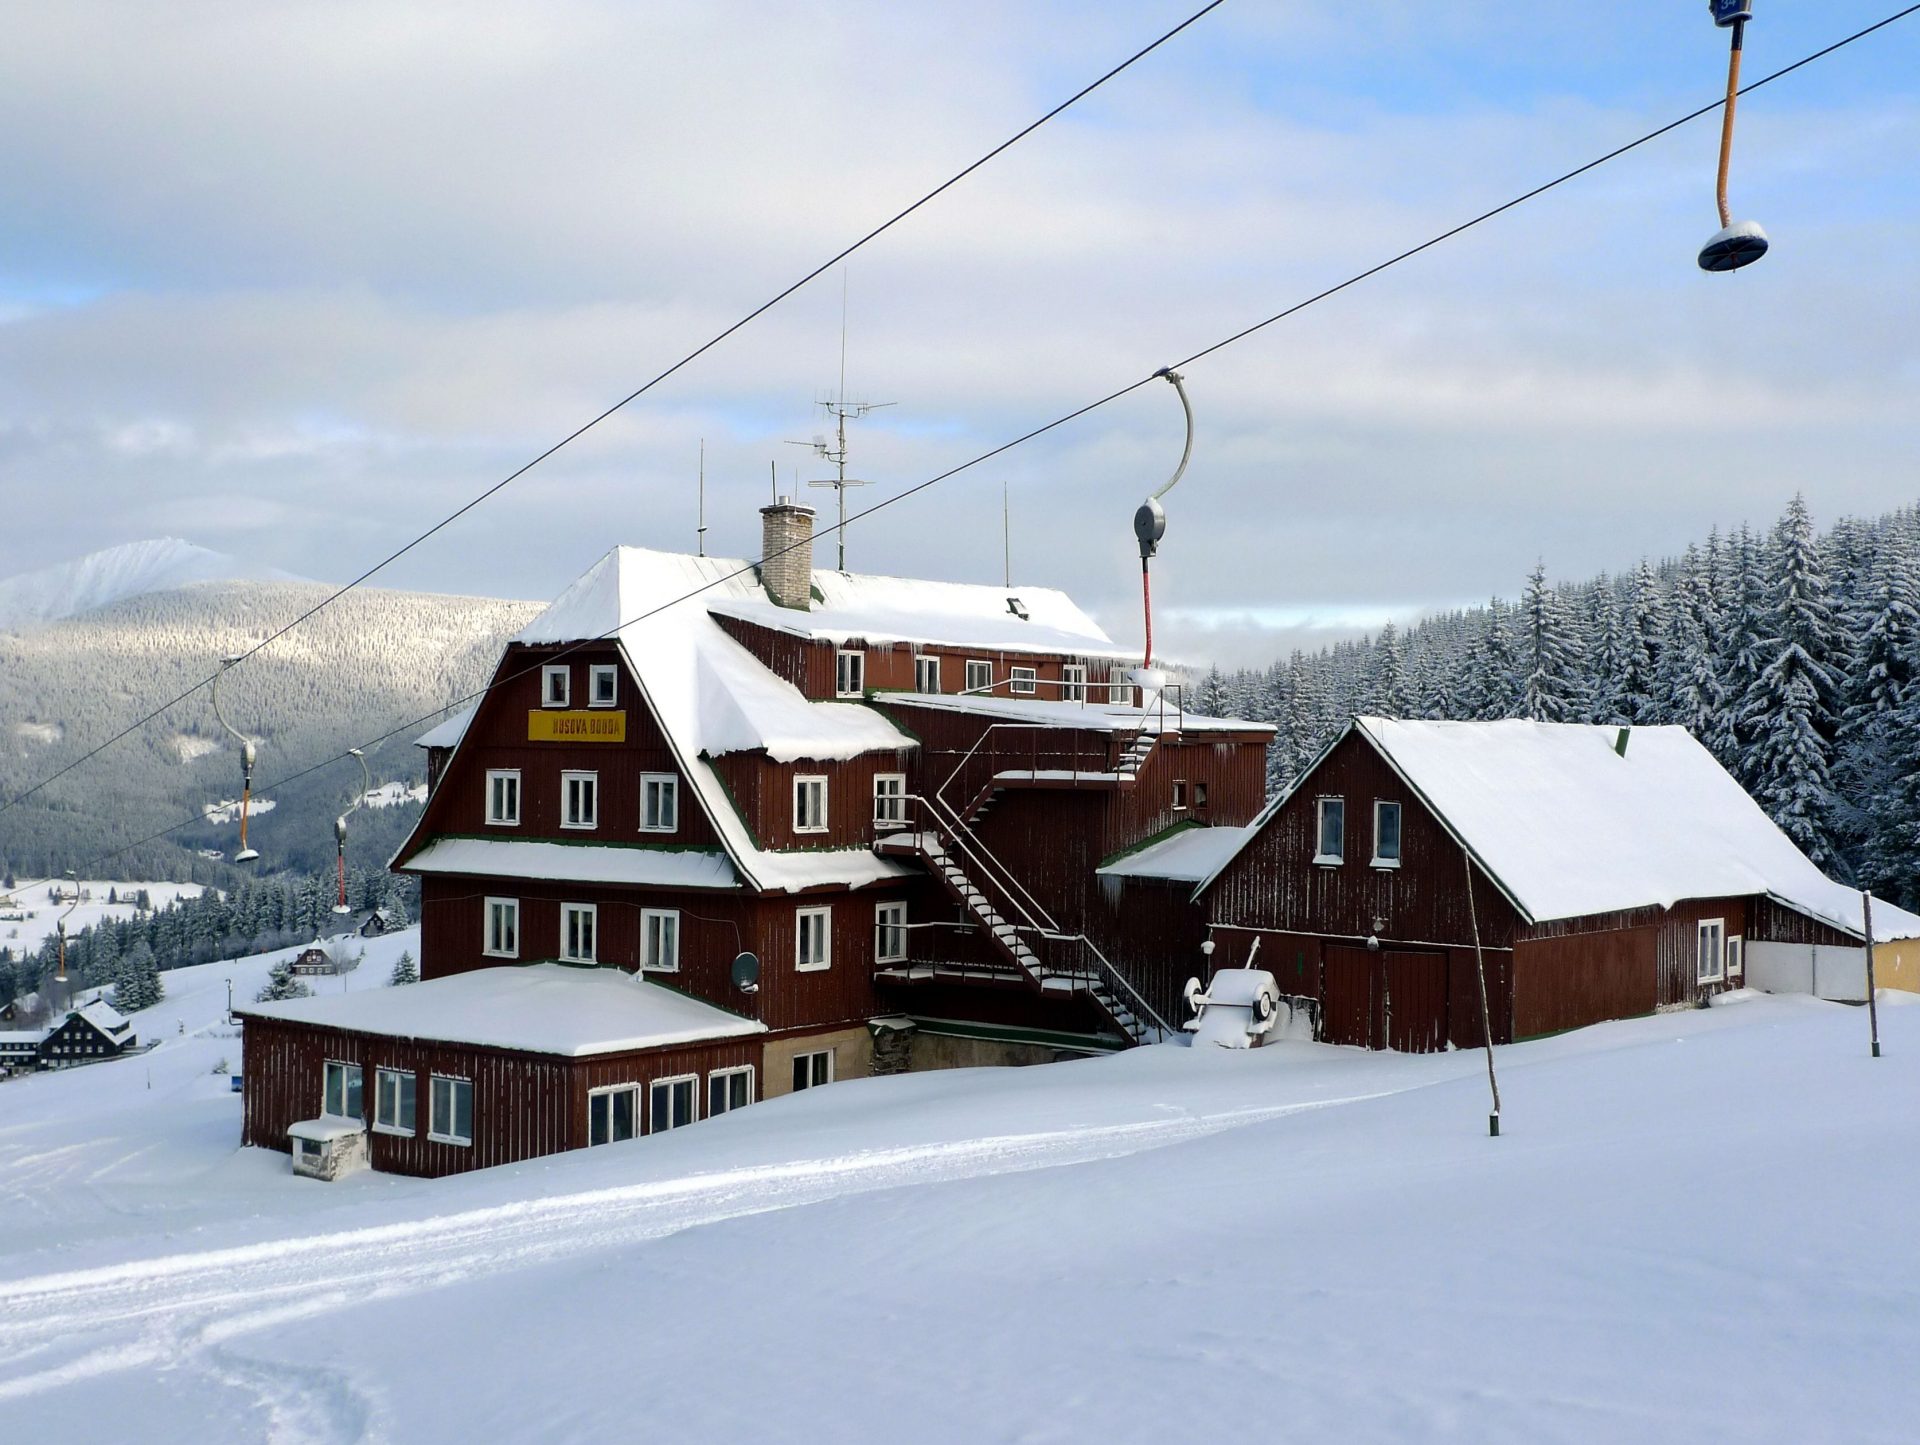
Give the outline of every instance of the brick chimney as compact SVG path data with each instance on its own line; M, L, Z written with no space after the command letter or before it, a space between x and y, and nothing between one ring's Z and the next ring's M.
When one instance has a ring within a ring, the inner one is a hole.
M810 610L814 511L783 497L773 504L759 510L763 520L761 581L778 605L803 610Z

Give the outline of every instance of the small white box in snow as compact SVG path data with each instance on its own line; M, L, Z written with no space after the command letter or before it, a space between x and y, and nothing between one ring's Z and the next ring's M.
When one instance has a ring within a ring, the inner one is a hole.
M292 1169L295 1174L330 1181L369 1167L365 1127L360 1121L330 1117L293 1123L288 1131L292 1146Z

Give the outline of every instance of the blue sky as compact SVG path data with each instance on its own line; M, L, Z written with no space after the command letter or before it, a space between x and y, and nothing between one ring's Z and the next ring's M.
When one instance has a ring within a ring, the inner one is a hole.
M1160 4L786 7L721 3L681 12L614 2L249 10L194 4L9 6L0 93L0 490L21 506L0 538L0 574L165 532L311 576L345 577L480 489L1186 13ZM1732 197L1775 235L1776 253L1739 278L1704 278L1691 258L1711 230L1716 121L1708 119L1191 370L1202 432L1160 565L1174 645L1191 655L1250 661L1299 640L1517 588L1536 556L1567 577L1675 551L1713 523L1766 522L1801 488L1821 518L1906 504L1920 494L1920 303L1908 258L1920 236L1920 16L1762 91L1743 104ZM858 257L849 269L852 389L901 403L858 433L856 465L883 497L1175 358L1716 95L1727 51L1703 4L1229 4ZM705 439L715 547L749 549L771 458L791 481L838 363L840 286L828 277L394 569L393 585L547 597L613 543L689 544L694 460ZM1070 587L1124 635L1136 626L1128 517L1178 451L1178 407L1156 387L863 525L852 542L854 566L946 578L998 575L1000 482L1014 492L1017 572ZM1759 0L1746 63L1757 77L1898 7Z

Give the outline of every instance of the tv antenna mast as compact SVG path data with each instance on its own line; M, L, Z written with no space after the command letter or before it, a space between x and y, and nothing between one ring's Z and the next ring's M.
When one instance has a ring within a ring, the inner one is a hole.
M811 446L816 455L835 466L836 476L829 478L808 480L807 485L814 488L832 488L836 492L838 517L836 526L837 570L846 571L846 493L848 488L871 485L870 480L848 477L846 466L849 451L846 432L846 421L862 419L873 411L896 405L892 402L848 401L845 382L847 329L846 274L843 268L843 295L839 385L835 399L817 402L837 422L833 441L817 434L811 442L789 442L793 445Z

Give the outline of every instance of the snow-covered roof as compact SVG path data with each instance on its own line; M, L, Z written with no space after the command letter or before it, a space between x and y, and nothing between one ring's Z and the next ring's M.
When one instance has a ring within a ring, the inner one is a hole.
M1617 727L1523 721L1438 722L1359 717L1353 724L1462 843L1527 918L1539 922L1650 906L1669 907L1684 899L1764 895L1855 936L1863 934L1860 893L1825 876L1692 735L1676 726L1634 727L1624 757L1616 751ZM1875 900L1876 937L1920 937L1920 917ZM1249 830L1255 833L1291 794L1276 799Z
M478 708L478 703L448 717L426 733L415 739L414 746L428 749L453 748L461 741Z
M1142 708L1104 702L1104 686L1089 683L1090 697L1084 702L999 696L984 693L966 694L888 692L879 695L879 702L925 707L1032 725L1132 733L1149 724L1162 725L1166 731L1272 733L1272 725L1249 720L1207 717L1194 713L1180 713L1174 706Z
M691 888L731 889L740 887L739 874L721 850L576 844L550 841L449 837L438 837L405 862L406 869L419 872Z
M358 1120L330 1117L296 1122L289 1126L287 1132L293 1138L323 1143L365 1132L365 1125Z
M458 1043L575 1058L714 1039L750 1036L766 1032L765 1025L615 969L543 964L492 966L406 986L236 1006L235 1013L379 1036Z
M1134 655L1122 649L1062 591L1045 587L976 585L815 570L812 581L821 598L807 611L784 608L772 602L758 587L713 598L707 605L712 612L810 639L842 643L857 639L872 642L979 648L984 651L1059 653L1119 659Z
M602 559L516 637L522 643L565 643L604 637L616 638L682 769L699 792L728 852L751 882L760 888L790 891L823 884L856 885L911 874L912 868L862 849L796 853L763 850L755 844L707 758L763 748L776 762L848 759L870 753L914 748L914 740L865 703L811 702L794 685L774 675L720 626L708 609L725 600L765 597L748 563L619 547Z
M0 1045L13 1045L17 1046L31 1044L36 1045L45 1039L50 1030L41 1029L22 1031L18 1030L0 1031Z
M1097 870L1102 877L1155 879L1195 883L1209 876L1237 851L1251 833L1247 826L1187 827Z
M113 1035L128 1029L130 1020L102 998L97 998L74 1011L81 1017L104 1033Z

